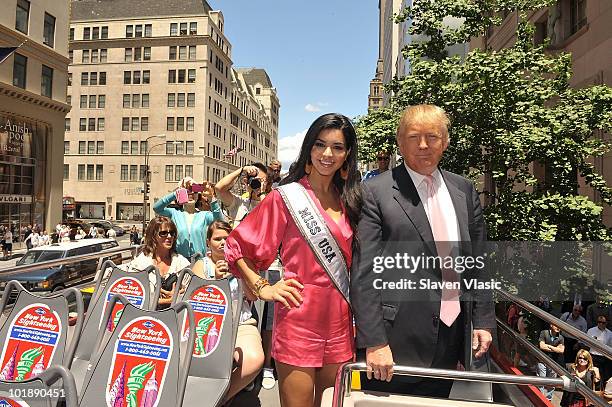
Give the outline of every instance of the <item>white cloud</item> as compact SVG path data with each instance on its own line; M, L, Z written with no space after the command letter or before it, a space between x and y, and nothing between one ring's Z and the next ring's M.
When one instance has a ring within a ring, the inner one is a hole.
M316 105L310 104L310 103L306 105L304 109L309 112L318 112L320 111L320 107Z
M283 173L287 172L291 163L297 160L304 137L308 129L306 129L296 134L291 136L287 136L279 139L278 152L279 150L279 159L282 164L282 171Z

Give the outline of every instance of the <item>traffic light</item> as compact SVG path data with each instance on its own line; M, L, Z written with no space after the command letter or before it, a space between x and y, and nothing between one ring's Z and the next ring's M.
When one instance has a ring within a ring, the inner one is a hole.
M150 186L148 183L146 186L146 193L149 194L150 192Z

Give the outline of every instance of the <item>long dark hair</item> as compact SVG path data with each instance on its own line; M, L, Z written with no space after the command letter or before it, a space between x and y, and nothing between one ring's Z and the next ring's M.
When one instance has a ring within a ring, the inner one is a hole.
M174 232L175 236L172 248L169 253L174 254L176 250L176 244L178 237L177 227L170 218L163 216L155 216L149 223L146 229L144 242L143 253L147 256L154 256L157 248L157 241L158 233L163 225L168 225L170 230Z
M298 181L306 175L305 168L306 164L311 164L311 151L319 135L323 130L334 129L341 130L344 136L348 154L344 167L348 174L346 181L341 177L339 169L335 174L332 181L339 193L342 202L346 210L350 225L354 233L353 247L357 247L357 226L360 215L362 201L360 183L360 175L357 168L357 154L358 145L356 132L350 120L345 115L330 113L321 116L313 122L305 135L298 159L291 165L288 175L280 181L280 185Z

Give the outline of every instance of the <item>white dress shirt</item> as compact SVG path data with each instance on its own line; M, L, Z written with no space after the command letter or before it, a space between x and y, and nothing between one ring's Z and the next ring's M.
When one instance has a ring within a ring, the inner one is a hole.
M612 332L605 327L603 331L597 326L591 328L587 331L587 335L597 340L603 344L607 346L612 347ZM597 351L596 349L592 349L590 352L592 355L603 356L601 352Z
M432 174L436 191L436 197L443 212L444 216L444 223L447 229L448 242L458 242L462 240L460 236L458 222L455 210L449 191L439 170L437 168ZM422 203L429 222L431 226L430 212L427 205L428 197L427 184L425 180L425 176L414 171L404 162L404 164L417 190L420 199ZM469 239L466 235L465 240Z

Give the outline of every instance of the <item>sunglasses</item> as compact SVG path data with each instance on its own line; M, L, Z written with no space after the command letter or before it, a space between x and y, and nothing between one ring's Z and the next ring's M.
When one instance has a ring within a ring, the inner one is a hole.
M578 357L577 360L581 360L588 361L588 359L584 357Z
M174 231L159 231L158 234L158 236L164 238L168 236L173 237L173 238L176 237L176 232Z
M389 161L390 158L388 157L377 157L377 160L380 161Z
M598 324L606 324L606 321L597 321Z

